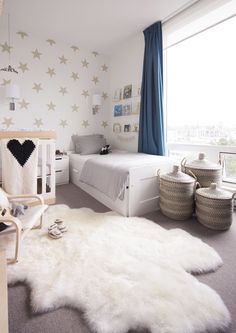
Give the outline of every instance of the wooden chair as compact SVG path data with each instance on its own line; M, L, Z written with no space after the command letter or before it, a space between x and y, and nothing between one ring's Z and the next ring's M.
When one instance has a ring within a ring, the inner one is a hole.
M6 208L6 212L3 217L0 212L0 223L2 222L8 226L6 229L0 232L0 237L7 234L16 232L16 237L15 256L11 259L7 259L7 263L14 263L18 261L19 257L20 247L21 243L26 235L31 229L40 228L42 227L42 217L44 213L48 206L44 204L44 201L42 197L38 195L9 195L0 188L0 204L1 208ZM30 206L25 210L25 214L18 217L13 217L10 213L10 201L20 202L25 204L32 199L34 200L34 205Z

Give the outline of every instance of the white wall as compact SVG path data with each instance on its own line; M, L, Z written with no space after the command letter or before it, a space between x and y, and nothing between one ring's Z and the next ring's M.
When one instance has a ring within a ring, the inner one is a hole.
M143 60L144 48L144 41L143 34L140 34L133 38L128 40L120 48L113 53L110 59L110 103L109 122L112 126L109 126L109 139L112 146L121 149L123 149L135 152L137 151L138 137L138 133L125 133L118 135L113 132L113 124L119 122L122 126L127 123L133 123L139 122L139 116L131 116L113 117L113 107L114 105L112 97L114 95L114 91L118 88L122 88L126 85L131 84L141 83L142 75Z
M26 31L27 35L23 38L15 31L11 31L11 63L19 72L18 76L17 74L0 71L0 130L28 129L33 130L40 130L52 129L56 130L58 137L57 144L57 148L66 150L70 148L71 134L76 133L82 134L101 133L106 134L107 129L101 125L106 125L109 109L109 98L102 99L102 107L100 112L95 115L92 114L91 102L93 93L105 93L109 95L109 75L110 67L106 56L93 54L92 51L80 49L79 51L73 51L71 45L55 43L51 46L46 40L36 38ZM9 111L8 101L5 97L6 83L8 79L19 84L21 92L21 97L17 104L17 111ZM4 43L7 42L7 32L0 24L0 68L5 67L9 65L9 54L4 48ZM34 58L32 53L36 48L41 54L40 58ZM54 69L56 74L51 77L47 73L49 67ZM23 72L19 67L21 63L27 65L28 70ZM43 89L38 92L33 88L35 83L40 85ZM60 58L63 54L67 60L66 64L60 64ZM78 73L79 79L75 81L72 77L72 72ZM63 95L59 92L61 87L66 88L67 93ZM82 95L83 90L87 90L90 95L86 98ZM82 63L83 59L89 62L88 67L84 67ZM99 81L96 85L92 80L95 75ZM51 101L55 106L54 110L48 107ZM104 64L108 66L107 72L101 69ZM84 122L88 121L89 126L84 127ZM78 110L72 108L73 105L78 106ZM24 107L23 100L28 104Z

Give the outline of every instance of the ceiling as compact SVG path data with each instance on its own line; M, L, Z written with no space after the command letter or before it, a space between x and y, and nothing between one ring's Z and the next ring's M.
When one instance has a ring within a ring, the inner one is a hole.
M81 47L107 54L113 53L116 48L129 38L138 34L145 28L156 21L165 19L186 6L194 2L193 0L63 0L5 0L3 14L0 18L3 24L7 24L7 13L10 12L11 24L11 28L24 31L33 36L47 39L49 38L77 45Z

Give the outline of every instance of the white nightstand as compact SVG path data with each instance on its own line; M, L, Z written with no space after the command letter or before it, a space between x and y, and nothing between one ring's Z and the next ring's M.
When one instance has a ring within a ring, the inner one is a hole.
M69 156L65 155L56 155L55 159L55 163L56 181L56 185L67 184L69 183Z

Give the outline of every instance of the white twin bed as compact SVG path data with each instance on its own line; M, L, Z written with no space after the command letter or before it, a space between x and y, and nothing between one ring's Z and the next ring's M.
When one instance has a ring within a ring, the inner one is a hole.
M70 154L70 178L71 182L81 188L109 208L125 216L139 216L155 210L159 210L159 179L158 174L168 172L172 169L173 161L168 157L159 156L137 153L123 153L116 151L107 155L92 154L90 155Z

